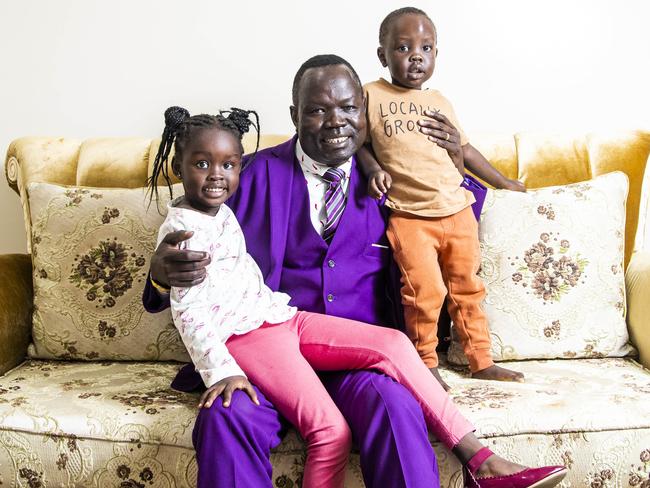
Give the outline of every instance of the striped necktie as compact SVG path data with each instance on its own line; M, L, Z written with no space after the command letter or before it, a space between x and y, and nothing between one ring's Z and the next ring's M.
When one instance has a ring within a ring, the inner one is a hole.
M346 200L341 183L345 175L344 171L338 168L329 168L321 177L330 185L326 191L325 197L326 221L324 225L322 235L324 240L329 243L333 237L346 204Z

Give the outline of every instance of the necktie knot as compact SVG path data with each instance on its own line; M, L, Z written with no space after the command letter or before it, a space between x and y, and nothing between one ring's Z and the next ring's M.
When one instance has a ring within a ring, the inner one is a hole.
M329 183L335 185L340 183L345 176L344 171L339 168L328 168L324 174L323 174L322 178Z

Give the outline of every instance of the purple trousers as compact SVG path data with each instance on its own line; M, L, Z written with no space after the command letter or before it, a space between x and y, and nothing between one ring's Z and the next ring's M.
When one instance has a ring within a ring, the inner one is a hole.
M355 444L360 451L362 474L367 488L439 488L439 475L435 456L428 439L428 434L421 408L406 388L387 376L370 371L352 371L320 374L323 383L350 426ZM199 488L272 488L272 468L269 458L271 449L280 443L286 424L270 402L255 388L261 405L255 406L245 393L236 390L229 408L223 408L220 397L209 409L200 409L193 432L193 441L197 456ZM180 371L171 386L182 391L193 391L202 385L201 379L194 371L191 364Z

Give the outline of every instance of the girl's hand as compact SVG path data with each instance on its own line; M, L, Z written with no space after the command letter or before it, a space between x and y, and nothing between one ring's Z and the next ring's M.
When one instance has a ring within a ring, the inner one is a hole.
M460 143L460 135L454 125L450 122L446 116L439 112L425 110L424 114L429 118L418 121L419 129L423 134L427 135L429 140L446 150L453 163L461 174L464 174L463 153L462 147Z
M368 179L368 194L374 198L379 199L388 192L392 184L392 180L389 174L383 170L379 170L371 174Z
M522 192L526 192L526 188L523 182L516 180L506 179L504 183L500 186L500 189L504 189L512 191Z
M230 404L234 390L241 390L246 392L251 399L256 405L260 405L257 395L251 384L245 376L231 376L223 379L208 388L202 395L198 404L199 408L210 408L216 398L223 394L223 407L227 408Z

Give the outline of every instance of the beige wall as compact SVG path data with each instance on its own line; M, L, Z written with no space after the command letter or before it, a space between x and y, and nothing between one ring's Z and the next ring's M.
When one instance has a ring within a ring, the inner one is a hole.
M288 109L292 76L301 62L315 53L333 52L344 56L357 68L364 81L385 75L375 57L377 28L384 15L405 2L265 1L77 0L3 0L0 4L0 62L2 66L0 97L0 151L3 155L10 140L25 135L57 135L83 138L94 136L155 136L161 131L162 111L171 104L181 104L193 111L209 111L233 105L258 109L264 132L291 132ZM438 25L440 51L436 71L430 85L442 89L453 101L468 133L532 130L555 131L650 127L650 28L650 1L522 0L410 1L428 12ZM18 197L9 190L3 178L0 182L1 252L24 252L25 242Z

